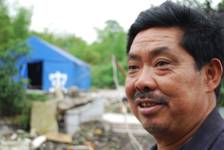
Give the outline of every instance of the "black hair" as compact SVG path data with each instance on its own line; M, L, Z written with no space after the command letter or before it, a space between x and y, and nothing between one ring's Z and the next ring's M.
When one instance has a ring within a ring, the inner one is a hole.
M223 67L224 57L224 37L223 28L222 24L218 18L211 15L208 16L201 11L177 4L170 1L167 1L157 7L153 7L142 12L139 15L135 21L131 26L128 33L127 50L127 54L131 47L133 41L136 35L140 32L147 29L154 27L177 27L181 29L184 33L182 39L180 40L180 44L194 59L196 63L196 66L199 70L213 58L218 58L221 62ZM221 81L219 85L215 90L215 93L218 100L220 91Z

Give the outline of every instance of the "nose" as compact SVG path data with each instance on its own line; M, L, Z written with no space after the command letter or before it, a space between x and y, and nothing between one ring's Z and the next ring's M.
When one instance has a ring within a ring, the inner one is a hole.
M156 86L156 82L153 76L153 74L149 67L143 67L142 71L141 72L137 78L137 80L135 82L135 89L138 91L142 91L140 92L147 91L151 91L155 90Z

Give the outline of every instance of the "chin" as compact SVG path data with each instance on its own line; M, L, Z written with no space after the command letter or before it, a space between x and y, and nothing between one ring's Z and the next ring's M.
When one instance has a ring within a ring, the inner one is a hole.
M161 124L155 123L149 123L147 124L143 124L143 127L145 130L153 135L158 134L160 134L167 130L167 127Z

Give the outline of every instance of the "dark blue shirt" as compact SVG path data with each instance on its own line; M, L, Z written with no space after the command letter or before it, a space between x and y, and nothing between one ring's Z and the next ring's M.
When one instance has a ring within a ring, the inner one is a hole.
M224 121L218 112L217 109L214 109L208 116L205 120L201 126L192 137L192 139L187 143L182 146L179 150L224 150ZM157 150L157 146L155 145L150 149L153 150Z

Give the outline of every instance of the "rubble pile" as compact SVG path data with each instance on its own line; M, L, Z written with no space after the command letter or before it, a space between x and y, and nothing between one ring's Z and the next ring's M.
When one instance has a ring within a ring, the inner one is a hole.
M62 94L61 91L57 91L53 97L46 102L38 101L33 102L31 114L30 131L17 130L10 127L5 120L2 124L0 121L0 150L135 150L136 146L130 136L126 129L127 125L132 132L143 149L148 149L154 142L153 138L147 134L143 133L141 128L139 128L140 124L136 123L131 116L123 114L125 105L122 105L121 100L122 94L118 94L116 90L104 90L88 92L81 92L74 88L69 90L66 95Z
M135 150L133 143L127 133L117 133L113 132L111 126L108 124L104 122L98 121L92 121L90 122L82 123L79 130L74 134L73 139L73 144L78 145L87 145L91 146L93 150ZM153 142L153 138L147 135L137 135L135 136L141 145L143 149L149 149Z
M13 128L10 128L5 126L1 126L0 133L0 150L29 150L32 148L30 147L31 139L30 134L22 130L15 130L15 132Z

